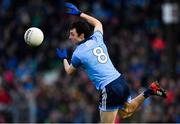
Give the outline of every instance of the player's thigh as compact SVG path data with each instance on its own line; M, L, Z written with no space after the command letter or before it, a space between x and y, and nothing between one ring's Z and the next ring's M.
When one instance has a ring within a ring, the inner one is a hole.
M118 110L114 110L116 111L100 111L100 115L101 123L114 123Z

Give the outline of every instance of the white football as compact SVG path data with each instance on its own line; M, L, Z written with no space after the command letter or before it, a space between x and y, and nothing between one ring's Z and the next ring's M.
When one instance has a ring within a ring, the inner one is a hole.
M32 28L27 29L24 35L24 39L27 44L31 46L38 46L42 44L40 43L42 43L44 39L44 35L42 31L38 28L34 27L30 27Z

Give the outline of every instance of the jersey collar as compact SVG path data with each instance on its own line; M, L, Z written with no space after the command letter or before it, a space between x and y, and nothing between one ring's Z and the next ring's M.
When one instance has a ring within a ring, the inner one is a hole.
M78 43L76 44L79 45L86 42L88 40L92 39L92 37L89 37L85 39Z

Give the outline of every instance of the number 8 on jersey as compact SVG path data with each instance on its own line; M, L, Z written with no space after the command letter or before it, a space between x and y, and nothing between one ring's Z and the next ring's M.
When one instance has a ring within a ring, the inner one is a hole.
M93 49L93 53L96 57L97 55L98 62L103 64L107 62L107 55L106 55L101 47L97 47Z

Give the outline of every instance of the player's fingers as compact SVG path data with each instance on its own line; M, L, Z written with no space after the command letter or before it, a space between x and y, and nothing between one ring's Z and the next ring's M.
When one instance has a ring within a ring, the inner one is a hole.
M63 51L64 56L65 55L67 55L67 50L65 48Z
M61 54L62 52L62 50L58 48L56 48L56 50L57 54Z
M56 48L56 52L59 52L60 51L59 48Z
M74 5L71 3L66 2L65 5L65 7L69 8L73 8Z

